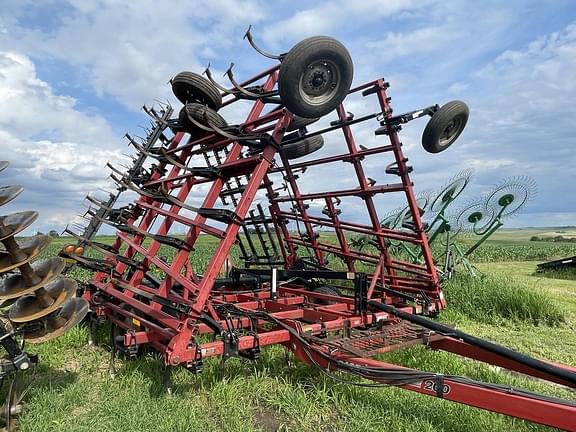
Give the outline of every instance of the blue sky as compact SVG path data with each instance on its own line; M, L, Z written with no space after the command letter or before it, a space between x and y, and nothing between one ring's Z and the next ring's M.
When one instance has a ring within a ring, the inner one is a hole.
M139 110L143 104L152 104L155 99L173 101L167 81L180 70L202 71L209 62L220 75L233 60L237 77L248 77L271 64L251 50L241 36L251 23L258 42L270 51L284 52L304 37L319 34L333 35L346 45L354 58L356 83L384 76L391 84L390 93L396 113L457 99L467 102L471 111L470 124L458 143L440 155L426 154L418 144L424 121L407 126L402 136L408 157L415 168L413 178L417 190L437 189L455 173L465 168L475 168L476 175L464 199L481 195L504 177L529 174L538 183L539 195L518 217L509 221L509 226L576 225L576 153L575 148L576 80L576 4L569 0L542 1L386 0L305 2L293 1L174 1L164 4L154 1L60 0L0 0L0 159L13 161L10 169L2 173L2 184L23 184L27 191L3 209L2 213L28 208L42 212L36 230L61 229L83 208L82 199L86 193L110 186L104 166L107 161L123 161L122 153L131 152L122 137L126 131L138 133L147 120ZM360 134L368 145L376 143L371 126ZM369 167L376 177L387 161ZM362 102L352 102L350 107L362 111Z

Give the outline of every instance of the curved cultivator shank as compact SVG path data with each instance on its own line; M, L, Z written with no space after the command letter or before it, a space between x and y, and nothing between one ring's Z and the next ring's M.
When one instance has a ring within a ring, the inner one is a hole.
M95 249L103 258L89 258L73 253L67 255L95 273L85 295L96 315L112 321L114 342L129 357L138 355L145 344L162 353L166 364L199 371L205 358L241 356L253 360L266 345L283 344L302 360L328 370L341 370L387 384L561 427L573 426L574 405L555 401L463 378L407 369L373 360L374 355L421 343L575 387L575 372L533 360L437 324L426 317L436 317L446 305L422 221L420 206L432 206L443 212L443 201L451 199L469 182L467 173L433 205L428 198L416 199L399 135L402 125L424 116L432 116L422 141L429 152L444 151L460 136L468 118L468 108L458 100L442 108L436 105L398 115L393 113L384 78L351 87L353 66L345 46L327 37L310 38L296 45L288 54L276 56L256 47L252 34L248 33L249 42L265 55L282 62L240 83L228 69L229 87L216 83L208 68L204 77L190 72L179 73L172 81L172 89L184 106L177 117L169 105L158 111L146 108L153 122L147 138L128 138L136 150L134 165L124 172L115 168L112 177L119 189L107 201L89 197L88 225L77 237L80 244ZM94 233L102 223L117 230L115 241L109 246L94 240ZM118 195L128 189L138 196L129 206L113 208ZM391 203L404 202L402 216L382 222ZM243 123L233 124L225 119L231 105L236 113L246 106ZM360 126L373 127L375 137L356 134ZM404 248L416 252L418 264L403 253ZM348 112L353 100L366 112ZM352 235L366 236L365 242L349 241ZM205 333L213 336L212 342L201 342ZM237 265L230 270L231 254Z

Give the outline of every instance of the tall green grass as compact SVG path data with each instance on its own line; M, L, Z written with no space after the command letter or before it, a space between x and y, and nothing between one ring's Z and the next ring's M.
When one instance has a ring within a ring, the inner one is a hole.
M450 280L445 287L449 308L465 315L469 318L481 322L491 324L498 324L505 320L536 325L556 326L566 321L565 313L552 298L549 294L538 290L535 286L514 278L510 278L505 275L477 277L461 274Z

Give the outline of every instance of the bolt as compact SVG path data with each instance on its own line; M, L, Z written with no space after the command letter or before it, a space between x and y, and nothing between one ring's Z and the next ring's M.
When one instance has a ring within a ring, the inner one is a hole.
M23 362L20 366L20 369L23 370L27 370L30 366L31 365L27 362Z

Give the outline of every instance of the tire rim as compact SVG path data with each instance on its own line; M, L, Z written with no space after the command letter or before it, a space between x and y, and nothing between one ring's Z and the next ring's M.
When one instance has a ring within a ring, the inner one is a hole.
M310 64L302 75L299 84L299 92L302 99L311 105L318 106L323 104L332 99L340 83L340 73L336 65L332 62L328 60L320 60Z
M439 144L441 147L445 147L451 144L454 140L459 134L462 128L463 120L461 116L457 116L452 119L444 129L441 134L439 138Z

